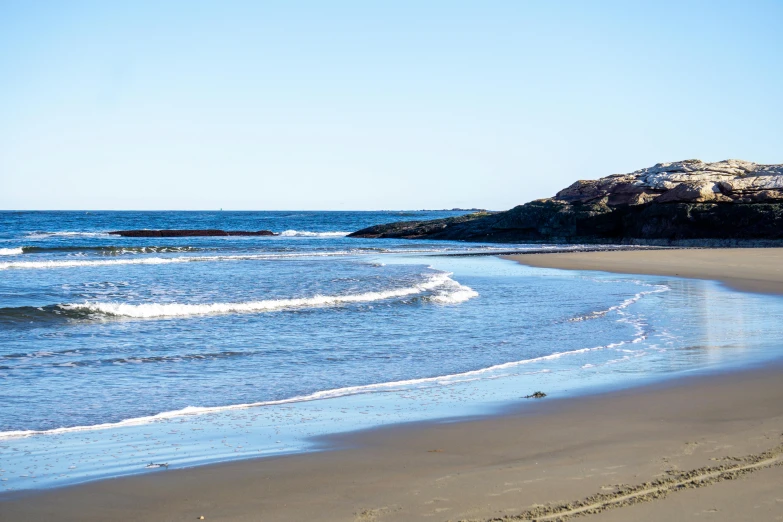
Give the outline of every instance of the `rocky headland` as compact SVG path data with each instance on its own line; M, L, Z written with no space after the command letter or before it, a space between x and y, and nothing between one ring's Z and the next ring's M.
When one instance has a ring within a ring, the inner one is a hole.
M548 242L682 244L705 242L731 243L783 240L783 165L763 165L740 160L728 160L712 163L694 159L662 164L625 174L615 174L595 180L581 180L560 191L552 198L537 200L497 213L481 212L440 220L399 222L374 226L353 233L348 237L462 240L494 242Z

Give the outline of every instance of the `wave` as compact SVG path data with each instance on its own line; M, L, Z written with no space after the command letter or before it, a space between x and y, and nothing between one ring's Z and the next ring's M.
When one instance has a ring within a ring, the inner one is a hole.
M48 323L57 323L66 322L70 320L82 320L92 318L93 313L83 310L66 310L55 304L40 307L28 306L0 308L0 325L5 325L8 327L38 327Z
M456 283L461 287L448 292L434 295L429 298L431 301L443 304L457 304L479 296L479 293L469 287Z
M60 252L97 252L104 255L140 254L159 253L181 253L202 251L204 249L188 246L141 246L137 247L127 246L73 246L51 247L27 246L20 248L18 253L31 254L53 253ZM3 249L0 249L1 254Z
M20 255L24 253L23 248L19 247L15 247L17 248L0 248L0 256L13 255Z
M453 247L444 246L443 248L406 248L402 249L378 248L353 248L346 250L275 253L249 254L232 254L205 256L149 257L134 259L64 259L33 261L16 261L0 262L0 270L11 269L51 269L77 267L124 265L155 265L194 262L232 261L324 257L333 257L376 254L445 254L454 251ZM201 250L193 247L22 247L24 253L30 253L51 251L86 250L92 249L99 250L105 255L156 253L173 253L196 252ZM491 247L482 246L458 251L456 255L471 255L471 252L505 252Z
M158 318L241 313L253 313L302 308L317 308L356 303L371 302L411 296L437 290L430 298L434 302L445 304L459 303L479 295L474 290L453 280L448 273L441 273L433 276L426 282L403 288L344 295L319 295L303 298L275 299L246 302L194 304L167 303L128 304L124 303L102 302L56 305L61 309L71 312L95 314L118 317L139 318Z
M27 239L44 239L56 237L88 237L92 238L101 237L115 237L106 232L61 231L55 232L36 231L26 234ZM315 232L308 231L286 230L278 235L288 237L342 237L347 236L351 232L337 231Z
M101 266L124 265L153 265L197 262L236 261L308 258L317 257L338 257L368 254L396 254L429 253L444 252L444 250L428 249L407 249L403 250L381 249L362 249L281 253L247 254L235 254L204 256L151 257L128 259L78 259L27 261L16 261L0 262L0 270L11 269L48 269Z
M59 231L55 232L38 231L34 232L30 232L25 236L29 239L43 239L55 237L104 237L108 238L113 237L107 232L94 232L72 231Z
M46 362L46 359L63 356L80 356L84 354L76 350L65 350L53 352L17 353L0 356L0 361L4 361L12 366L0 366L0 368L17 370L24 369L35 369L43 367L93 367L105 365L145 364L156 363L169 363L223 359L241 357L252 357L261 352L253 351L226 351L172 355L138 356L86 359L80 359L64 362L60 359L54 362Z
M555 353L529 359L499 364L476 370L441 376L427 377L373 384L337 388L289 398L232 405L205 407L189 406L181 409L108 423L84 426L63 427L46 430L17 430L0 432L0 440L27 437L38 435L55 435L78 432L137 426L174 418L217 413L228 411L329 399L372 393L401 391L413 386L426 384L441 385L450 385L467 382L498 371L573 355L577 355L600 350L611 349L624 345L628 341L622 341L606 345Z
M452 279L451 274L442 272L434 275L424 282L403 288L344 295L318 295L302 298L274 299L245 302L192 304L176 303L153 303L131 304L112 302L96 302L53 304L39 307L29 306L0 308L0 324L37 327L45 323L65 322L71 320L87 320L99 317L150 318L182 317L239 313L256 313L305 308L320 308L354 303L371 302L417 295L430 292L424 299L439 304L457 304L478 296L478 292Z
M279 236L288 237L344 237L351 233L349 232L336 231L324 232L313 232L305 231L289 230L285 230L279 234Z
M588 314L572 318L568 321L576 322L594 319L602 317L613 311L623 310L629 306L637 302L645 296L657 293L665 292L671 289L665 285L649 285L645 284L645 286L652 286L656 289L647 291L640 292L616 305L615 305L603 310L593 311Z
M267 259L312 257L344 256L355 254L355 252L345 251L336 251L332 252L319 252L276 254L262 254L199 256L162 257L153 257L133 259L91 260L77 260L73 259L65 260L29 261L13 261L0 263L0 270L9 269L40 269L121 265L152 265L197 262L254 260Z

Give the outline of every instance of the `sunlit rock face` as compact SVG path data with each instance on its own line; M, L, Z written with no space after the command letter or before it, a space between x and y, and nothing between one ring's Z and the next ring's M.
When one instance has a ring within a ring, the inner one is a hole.
M579 181L557 193L554 199L574 203L588 203L605 198L609 206L646 204L654 200L671 203L680 202L690 203L705 202L746 202L783 200L783 165L762 165L740 160L726 160L709 164L699 160L685 160L671 163L662 163L627 174L612 175L597 180Z

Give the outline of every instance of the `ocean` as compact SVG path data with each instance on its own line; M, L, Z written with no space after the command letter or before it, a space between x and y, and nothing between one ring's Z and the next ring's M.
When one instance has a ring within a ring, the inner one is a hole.
M443 422L468 416L496 413L538 390L550 397L567 397L667 379L687 374L757 364L780 356L783 306L778 298L732 291L712 281L529 268L490 254L580 247L576 245L519 245L347 238L347 233L374 224L460 215L444 211L325 212L72 212L0 212L0 492L45 488L104 478L238 459L327 449L323 435L413 421ZM107 231L144 228L252 230L268 229L280 234L274 237L121 238Z

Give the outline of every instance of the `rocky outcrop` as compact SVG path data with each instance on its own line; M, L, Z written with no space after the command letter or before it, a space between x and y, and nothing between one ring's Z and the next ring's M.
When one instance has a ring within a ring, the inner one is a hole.
M215 229L177 230L151 230L144 229L140 230L126 230L109 232L109 234L125 237L196 237L219 236L273 236L278 235L273 232L267 230L253 231L227 231Z
M605 198L609 206L644 204L653 201L674 203L735 202L750 203L760 201L783 200L783 165L761 165L739 160L729 160L713 163L705 163L699 160L687 160L671 163L663 163L627 174L612 175L598 180L580 181L557 193L554 199L574 203L590 203Z
M394 223L356 231L351 237L385 237L443 239L500 242L535 241L583 242L673 241L707 239L756 240L783 240L783 165L761 165L736 159L707 164L696 159L660 164L627 174L617 174L594 180L581 180L560 191L551 199L537 200L500 213L482 213L433 221Z
M490 216L490 213L484 211L461 216L445 218L433 220L409 221L391 223L372 226L350 234L349 237L370 238L391 238L414 239L426 237L431 237L445 231L451 227Z

